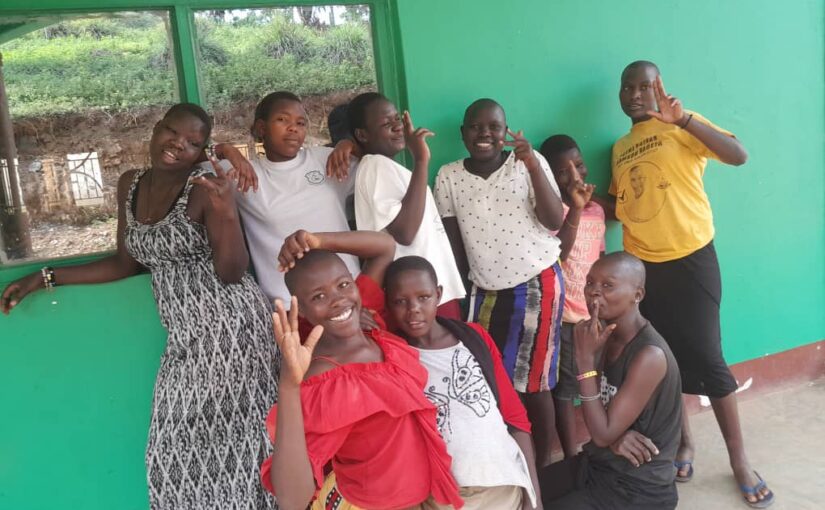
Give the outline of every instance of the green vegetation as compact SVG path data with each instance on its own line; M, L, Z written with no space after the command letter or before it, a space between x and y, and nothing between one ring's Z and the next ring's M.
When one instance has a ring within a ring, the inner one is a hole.
M111 113L173 103L178 99L166 18L149 12L121 17L98 17L66 21L36 31L0 46L12 114L17 118L100 110ZM220 16L198 15L196 20L202 84L209 108L216 109L246 100L256 100L266 92L283 89L303 95L325 93L374 85L375 76L369 27L365 22L357 20L333 27L319 25L311 26L295 23L280 10L255 11L241 19L226 21Z

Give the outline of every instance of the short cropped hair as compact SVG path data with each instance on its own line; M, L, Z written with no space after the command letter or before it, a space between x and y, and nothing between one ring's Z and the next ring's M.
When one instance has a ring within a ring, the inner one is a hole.
M349 131L354 140L358 140L355 137L355 129L364 129L366 126L366 112L369 106L380 100L389 101L384 95L376 92L367 92L358 95L350 101L347 111L347 119L349 126Z
M503 107L496 101L492 99L488 98L481 98L474 101L467 107L464 114L463 123L467 123L468 119L479 110L484 108L491 107L498 108L504 113Z
M548 137L542 144L539 151L542 156L549 162L550 162L562 153L572 149L579 149L578 145L572 137L564 134L559 134Z
M182 114L192 115L202 121L205 127L205 134L207 139L209 138L213 125L212 120L206 111L199 105L192 103L179 103L174 105L164 114L163 119Z
M316 267L321 264L330 264L339 263L344 265L343 260L336 254L329 251L317 249L313 249L305 253L302 258L295 260L295 266L285 273L284 277L286 286L292 296L295 292L302 282L302 278L306 272Z
M395 283L401 273L408 271L422 271L428 273L434 284L438 286L438 279L434 268L430 262L424 258L419 256L405 256L397 259L389 265L385 272L384 281L384 288L388 289L391 285Z
M293 93L286 91L277 91L269 94L260 100L255 109L253 124L251 130L254 137L254 125L257 120L261 120L266 121L275 105L281 101L286 101L302 103L301 99Z

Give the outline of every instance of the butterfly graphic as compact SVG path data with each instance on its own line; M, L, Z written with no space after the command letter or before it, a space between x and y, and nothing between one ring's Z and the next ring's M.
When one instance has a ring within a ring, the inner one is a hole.
M448 396L442 394L435 391L436 387L431 385L425 392L425 395L436 408L437 412L436 422L440 434L441 434L445 441L447 441L452 432L450 424L450 413L449 404L450 404Z
M448 382L448 393L450 397L469 407L477 416L482 417L489 412L491 405L491 397L490 390L484 377L480 365L470 353L463 354L457 349L452 358L452 373L450 379L445 378L443 382Z

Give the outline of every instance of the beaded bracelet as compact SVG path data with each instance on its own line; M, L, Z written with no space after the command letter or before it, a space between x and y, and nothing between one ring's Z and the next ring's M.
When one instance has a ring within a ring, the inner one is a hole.
M598 375L598 371L592 370L587 372L577 375L576 380L580 382L581 381L588 378L592 377L596 377Z
M57 285L53 268L48 266L41 268L41 275L43 282L43 287L50 291Z
M590 396L586 396L579 394L578 399L583 402L593 401L598 400L602 397L600 396L602 395L598 394Z

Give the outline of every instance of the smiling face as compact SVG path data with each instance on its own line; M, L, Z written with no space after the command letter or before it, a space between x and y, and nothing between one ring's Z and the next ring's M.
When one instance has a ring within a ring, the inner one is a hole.
M306 112L301 102L288 99L282 99L277 101L272 105L266 119L256 119L254 129L255 135L263 141L267 157L270 161L279 162L291 160L296 156L303 145L306 137L308 121Z
M300 314L312 324L324 326L324 335L339 338L349 338L360 333L361 297L353 278L343 261L336 255L329 253L309 259L310 254L319 253L310 251L300 263L301 268L295 267L299 273L294 274L289 284L291 291L298 299Z
M196 163L205 147L208 136L208 126L196 116L186 112L180 111L166 116L155 125L150 143L150 156L152 167L159 170L167 170L174 171L191 169Z
M500 157L507 132L507 125L504 111L499 105L493 102L485 102L477 106L471 105L465 115L464 124L461 128L462 139L471 159L481 162L486 162L494 160Z
M403 150L406 146L402 119L394 104L382 98L371 102L366 108L364 116L364 127L355 129L354 135L368 154L380 154L391 158Z
M592 315L597 303L599 307L599 318L611 322L637 307L644 295L644 266L636 259L631 262L627 260L628 255L611 254L600 259L593 264L587 276L584 291L588 312Z
M622 75L619 97L622 110L634 123L650 119L646 112L657 110L656 102L653 87L656 78L659 74L658 69L651 65L641 64L626 68Z
M442 288L435 283L432 277L427 271L414 269L399 272L386 288L386 302L387 310L393 322L401 331L406 338L416 339L428 336L436 317L437 309L442 293Z

